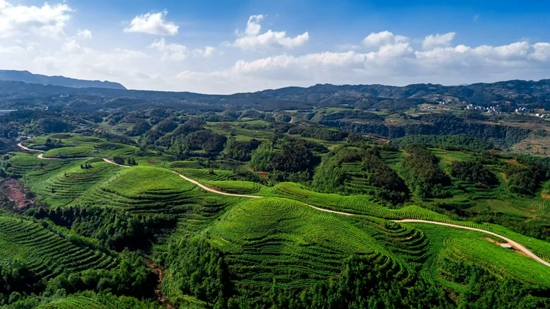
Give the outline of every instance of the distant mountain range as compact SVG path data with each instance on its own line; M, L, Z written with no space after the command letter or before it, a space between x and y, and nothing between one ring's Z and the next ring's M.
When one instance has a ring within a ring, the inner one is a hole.
M61 76L49 76L34 74L28 71L0 70L0 81L9 81L22 82L31 84L35 84L59 86L74 88L99 88L112 89L127 90L124 86L118 83L106 81L95 81L74 79Z
M79 80L62 77L50 77L15 71L0 71L0 109L18 109L51 106L90 110L120 108L140 109L154 106L178 109L198 109L220 111L230 108L265 110L307 110L313 107L337 107L356 108L362 110L374 110L381 109L397 112L405 111L419 104L428 103L432 104L458 102L489 107L500 106L500 110L509 112L519 108L550 110L550 79L535 81L514 80L491 83L480 83L468 85L448 86L433 84L415 84L401 87L382 85L342 85L320 84L306 88L292 87L248 93L238 93L230 95L213 95L185 92L174 92L129 90L117 83Z

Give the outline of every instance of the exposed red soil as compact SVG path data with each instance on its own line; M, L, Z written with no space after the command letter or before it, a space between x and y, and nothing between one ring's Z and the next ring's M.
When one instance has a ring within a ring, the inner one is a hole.
M14 202L14 210L22 210L30 206L34 205L34 201L32 199L28 199L24 192L24 188L17 180L13 179L9 179L1 182L1 188L3 192L7 195L10 201Z
M265 179L267 179L269 175L269 173L267 172L261 171L257 171L258 174ZM249 168L250 171L254 171L254 169L250 167Z
M165 305L167 309L175 309L174 307L170 305L168 296L163 295L163 294L161 290L157 288L156 290L155 288L155 293L157 297L157 299L161 304ZM164 274L162 269L156 265L149 261L147 261L148 268L149 267L152 271L152 272L156 274L158 278L159 288L163 281L163 276Z

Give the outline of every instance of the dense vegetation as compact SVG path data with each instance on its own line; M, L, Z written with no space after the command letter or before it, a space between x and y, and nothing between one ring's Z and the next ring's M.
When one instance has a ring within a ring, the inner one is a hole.
M390 168L380 156L380 150L376 148L366 150L342 147L337 149L328 155L318 168L313 180L313 187L322 192L326 192L335 193L344 192L352 194L369 194L377 196L384 200L390 201L394 203L402 203L408 199L409 195L409 190L403 180L398 176L397 172Z
M444 197L448 194L444 188L450 184L450 180L441 169L438 164L439 160L432 152L418 145L411 145L405 149L405 157L402 163L401 170L403 177L407 182L412 191L418 196L422 198L437 197Z
M472 137L468 135L461 134L459 135L410 135L397 139L396 141L400 146L404 147L411 144L416 144L426 146L424 147L439 148L449 150L464 150L484 152L494 148L494 146L490 143L477 138Z
M512 115L510 108L537 106L546 100L543 83L455 87L417 85L405 87L320 85L306 89L286 89L226 97L117 90L95 90L32 86L0 82L0 106L18 111L0 114L0 308L375 308L550 308L550 267L499 245L504 241L495 236L446 226L391 221L403 219L421 219L483 229L511 238L545 260L550 260L550 159L518 154L536 150L534 136L545 142L547 121L526 115ZM19 100L23 88L37 91L40 95ZM478 112L489 100L496 108L490 112ZM54 91L65 91L70 97L58 98ZM501 86L515 97L498 94ZM480 105L474 110L467 109L468 104Z
M451 175L459 179L467 182L471 182L485 186L492 186L500 184L497 177L480 162L471 161L469 162L453 162L451 165Z

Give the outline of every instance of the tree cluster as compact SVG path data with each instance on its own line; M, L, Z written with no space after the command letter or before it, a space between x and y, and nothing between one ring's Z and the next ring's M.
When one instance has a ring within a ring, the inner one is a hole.
M445 187L451 184L451 182L447 175L442 171L438 164L439 160L434 154L425 148L419 145L410 145L405 148L405 157L401 165L401 174L407 183L412 192L421 198L444 197L448 195Z
M247 141L237 141L233 138L230 138L227 143L225 148L225 152L228 157L235 160L240 161L248 161L251 159L252 153L255 150L259 147L260 143L258 140L254 139Z
M464 181L478 184L487 187L495 186L499 184L498 178L479 161L470 161L468 162L453 162L451 165L451 170L450 172L452 176Z

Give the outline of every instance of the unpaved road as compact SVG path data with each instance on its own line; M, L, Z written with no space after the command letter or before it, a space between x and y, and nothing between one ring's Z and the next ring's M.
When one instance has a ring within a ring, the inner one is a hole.
M103 161L108 163L113 164L124 168L128 168L131 166L122 165L115 162L106 158L103 158Z
M522 252L536 261L546 266L550 267L550 263L544 260L536 255L521 244L499 234L481 229L447 223L433 221L412 219L406 219L402 220L393 220L397 223L419 223L432 224L456 228L474 231L483 233L498 237L508 242L513 248ZM207 191L213 193L226 196L250 198L262 198L262 196L247 195L226 193L206 186L195 180L187 177L177 172L172 171L177 174L183 179L194 184ZM355 216L355 214L348 213L330 210L321 208L306 204L310 207L319 211L347 216ZM124 165L118 164L106 158L102 158L105 162L126 168L131 167ZM33 152L40 152L42 151L33 150L26 147L19 143L18 146L25 150ZM39 154L37 158L44 159L48 159Z
M43 153L39 154L38 154L37 158L42 160L57 161L62 161L79 160L90 159L89 157L73 158L53 158L45 157L44 158Z
M402 223L422 223L439 225L475 231L495 236L500 238L504 240L510 244L514 249L521 251L540 263L550 267L550 263L537 256L525 247L522 245L510 239L496 233L488 231L481 229L458 225L447 223L431 221L424 220L410 219L406 219L402 220L396 220L393 222Z
M245 195L237 194L233 194L220 191L213 189L202 184L197 181L187 177L177 172L173 171L175 173L179 175L179 176L187 181L192 183L207 191L217 194L227 196L237 197L252 198L262 198L261 196Z
M317 207L307 204L305 205L309 205L308 206L319 211L331 213L347 216L354 216L354 214L342 212L330 210L329 209L325 209Z
M480 232L498 237L504 240L510 244L513 248L520 251L524 253L536 261L550 267L550 263L544 260L533 253L521 244L499 234L481 229L464 226L448 223L439 222L433 221L410 219L406 219L402 220L394 220L394 222L399 223L422 223L439 225L456 228L463 229ZM229 196L233 196L253 198L262 198L261 196L243 195L231 194L219 191L205 186L201 184L197 181L187 177L179 173L175 172L182 178L210 192L222 195ZM355 216L355 214L348 213L330 210L321 208L306 204L310 207L319 211L337 214L347 216Z
M40 150L37 150L31 149L23 145L21 144L23 143L19 143L18 145L17 143L17 146L24 150L31 152L44 152Z

